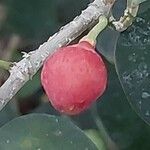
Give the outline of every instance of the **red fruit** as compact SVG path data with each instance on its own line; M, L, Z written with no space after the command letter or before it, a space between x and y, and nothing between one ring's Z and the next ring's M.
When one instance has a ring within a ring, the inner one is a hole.
M61 112L66 114L73 115L77 114L90 107L91 103L95 101L98 97L102 95L105 90L107 81L107 72L104 63L102 59L95 51L93 46L87 42L83 41L78 44L60 48L52 55L48 57L44 64L41 75L41 81L44 88L48 97L54 108Z

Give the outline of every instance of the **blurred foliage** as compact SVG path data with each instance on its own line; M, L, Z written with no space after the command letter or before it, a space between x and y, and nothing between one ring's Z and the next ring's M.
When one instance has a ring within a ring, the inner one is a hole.
M89 138L85 136L84 132L82 131L73 124L69 119L62 117L57 117L43 114L37 115L38 114L34 114L30 115L24 116L18 118L11 121L5 125L0 129L0 149L7 150L42 150L50 149L55 150L86 150L97 150L96 146L93 144Z
M149 84L150 78L148 77L143 79L140 85L137 83L141 81L139 78L146 64L147 68L147 73L150 74L149 45L150 30L149 26L150 14L150 1L145 1L140 7L138 17L132 26L122 34L116 32L113 28L109 27L98 38L97 50L109 61L116 64L117 72L114 66L106 61L109 78L107 90L103 96L97 101L98 117L100 117L103 122L106 129L114 142L116 143L120 150L149 150L150 130L149 126L137 115L128 102L127 97L140 116L148 122L150 116L145 115L150 108L149 102L150 98L149 95L150 91ZM22 142L23 149L30 149L25 146L30 146L35 149L41 148L41 150L45 149L45 146L55 149L77 149L90 150L96 149L93 143L95 143L97 147L103 147L104 146L93 115L90 110L88 110L79 115L68 118L60 116L60 115L50 104L45 96L40 83L40 72L38 72L31 81L28 82L15 97L18 103L14 104L11 103L0 112L0 126L5 125L0 130L0 149L6 150L13 149L18 150ZM25 0L4 0L0 2L6 7L6 17L0 25L0 40L2 40L2 45L7 45L7 41L10 36L15 33L21 38L20 44L13 53L12 60L15 61L22 59L21 51L29 51L38 47L40 43L47 40L47 38L57 31L58 31L60 27L71 21L74 17L80 14L83 9L87 7L89 0ZM117 19L122 15L126 5L126 0L121 0L116 2L113 8L113 14ZM39 113L37 114L24 116L11 121L14 118L26 113ZM128 74L132 75L132 80L128 81L129 78L125 78ZM54 115L61 117L56 117L48 115L42 115L42 113ZM86 131L88 137L82 132L79 128ZM58 129L61 129L62 134L59 137ZM49 132L49 138L42 134ZM19 112L15 111L16 107L18 108ZM120 79L121 85L118 79L118 75ZM55 122L58 118L59 123ZM127 83L131 83L131 87ZM127 96L124 95L124 90ZM122 85L124 89L123 92Z
M13 119L14 119L14 118L19 116L19 114L14 102L10 102L0 113L0 127L4 125L4 124Z
M5 23L4 23L2 32L4 35L7 31L7 34L15 33L20 35L23 39L35 41L43 39L45 39L58 30L58 28L68 22L75 17L75 16L80 14L81 10L85 8L87 5L88 1L86 0L75 0L77 1L71 0L44 0L44 2L41 0L25 0L27 1L19 0L7 0L3 3L7 6L7 18Z
M6 24L7 30L11 32L14 32L26 38L35 38L35 39L39 37L40 39L46 33L52 32L54 28L57 28L57 19L54 14L55 14L55 7L53 7L54 3L54 1L45 0L44 3L41 3L41 0L28 0L24 1L16 0L9 0L7 1L8 9L8 16Z

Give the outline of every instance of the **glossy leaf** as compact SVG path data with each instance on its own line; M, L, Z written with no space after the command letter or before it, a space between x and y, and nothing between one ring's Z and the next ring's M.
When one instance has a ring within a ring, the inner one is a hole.
M136 111L144 120L150 124L150 19L149 21L150 16L150 12L148 9L147 11L137 18L134 24L127 31L123 33L119 39L116 51L116 67L119 78L123 88L129 100L133 107Z
M135 122L137 117L135 113L133 113L129 106L126 98L120 84L116 74L115 67L112 65L107 65L108 71L109 69L108 87L103 96L104 97L99 98L99 101L97 101L97 106L98 114L102 121L106 129L106 130L112 139L120 149L130 149L130 147L134 141L136 142L136 131L132 128L134 125L132 122L136 123ZM131 136L130 133L131 133L135 136ZM140 137L140 132L139 135Z
M1 110L0 115L0 127L8 122L16 117L20 116L19 115L13 103L14 102L10 102L8 105L7 104L5 108Z
M139 14L143 13L149 9L150 9L150 1L148 0L143 3L141 3L139 9L138 14Z
M97 39L97 45L96 47L98 52L100 52L109 62L114 63L114 53L116 49L116 46L119 35L119 32L116 31L110 28L108 28L104 30Z
M128 5L130 6L134 6L139 5L139 4L144 2L148 0L128 0Z
M149 140L150 134L150 129L148 125L138 116L129 104L122 88L118 79L116 71L114 65L107 65L108 71L108 87L103 96L99 98L97 102L97 106L98 114L100 117L106 130L112 139L116 144L117 145L119 150L149 150L150 148ZM93 118L95 118L94 115Z
M96 126L93 119L92 115L90 111L90 109L89 109L85 111L79 114L80 115L70 116L70 117L74 123L80 127L80 128L85 129L96 128ZM47 103L43 103L37 107L37 108L32 111L34 113L43 113L55 115L60 115L60 113L55 109L53 107L49 102L45 102ZM45 101L48 101L48 99L45 99Z
M113 15L115 18L115 19L119 20L121 16L125 15L124 14L124 9L125 11L126 7L127 0L117 0L114 4L112 10Z
M119 35L120 35L119 32L114 30L113 28L109 27L107 28L101 33L100 34L97 38L97 46L96 44L97 51L101 53L109 62L114 63L114 53L116 49L116 46ZM113 16L117 19L118 19L123 15L125 7L126 7L126 0L122 0L120 1L118 0L114 5L112 10Z
M40 114L32 114L30 115L22 116L22 117L15 119L7 124L1 128L0 129L0 149L5 150L45 150L49 149L56 150L87 150L97 150L96 146L95 146L89 138L77 127L70 121L65 117L57 117L48 115Z

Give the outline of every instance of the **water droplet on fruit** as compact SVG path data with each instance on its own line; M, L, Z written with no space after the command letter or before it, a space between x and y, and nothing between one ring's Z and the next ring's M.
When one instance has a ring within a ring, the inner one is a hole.
M45 80L45 84L48 84L48 80Z
M64 113L64 110L62 109L59 111L62 113Z
M69 107L70 112L71 111L75 108L74 104L73 106Z
M85 100L84 99L79 102L80 104L84 103Z

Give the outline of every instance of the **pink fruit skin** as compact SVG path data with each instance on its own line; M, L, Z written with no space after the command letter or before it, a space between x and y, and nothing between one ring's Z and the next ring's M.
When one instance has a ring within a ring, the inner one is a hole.
M102 95L105 90L107 82L107 71L104 63L101 57L95 52L94 47L87 42L83 41L78 44L73 45L61 48L60 48L52 55L48 57L44 64L41 74L41 82L48 97L50 101L54 108L61 112L69 115L73 115L78 114L83 111L89 108L91 104L99 97Z

